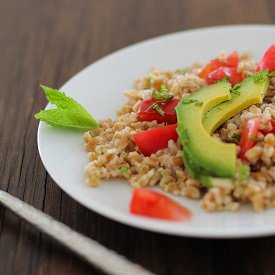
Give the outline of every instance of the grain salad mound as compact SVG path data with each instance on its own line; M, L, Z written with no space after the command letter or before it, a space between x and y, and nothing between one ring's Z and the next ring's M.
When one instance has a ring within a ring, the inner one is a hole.
M95 187L99 185L101 179L124 178L134 187L141 187L158 186L165 191L177 195L200 200L201 207L207 211L218 211L222 210L235 211L239 209L242 204L250 203L255 211L260 211L266 208L275 207L275 136L272 132L265 135L258 133L256 145L244 154L249 161L251 169L247 180L237 179L234 186L224 181L217 182L210 188L203 187L201 183L191 177L185 169L182 157L183 148L180 143L170 140L166 149L160 150L149 156L144 156L138 149L131 135L142 131L163 126L165 125L156 121L139 121L137 113L142 101L151 99L153 90L159 90L164 83L171 95L180 100L207 85L205 80L196 75L202 65L196 64L183 70L171 71L162 71L156 68L152 69L150 73L135 81L134 88L125 92L128 100L117 112L117 120L107 119L99 121L100 127L84 134L85 147L88 153L89 162L85 168L85 172L88 185ZM275 118L275 80L274 76L271 80L269 89L263 103L259 105L252 105L227 121L214 132L213 137L224 142L239 142L234 139L241 136L243 125L251 118L260 118L260 129L268 131L272 126L269 119ZM244 53L238 65L238 71L247 76L256 72L257 63ZM222 61L227 55L223 53L219 57ZM242 165L242 159L237 159L238 165Z

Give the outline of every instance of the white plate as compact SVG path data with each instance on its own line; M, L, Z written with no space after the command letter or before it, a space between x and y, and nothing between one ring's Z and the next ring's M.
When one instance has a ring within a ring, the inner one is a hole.
M237 26L215 27L181 32L167 35L145 41L118 51L92 64L69 80L61 89L81 103L95 118L100 119L111 117L115 119L115 112L126 99L123 95L124 90L132 87L133 80L147 73L154 66L163 69L173 69L182 68L191 64L196 61L206 62L224 50L230 52L237 49L240 53L247 49L251 49L255 59L259 59L264 50L274 42L275 32L275 27L266 25L241 25ZM109 182L103 182L99 188L91 188L86 185L84 179L84 167L87 162L87 155L83 147L82 134L66 130L55 129L40 122L38 130L38 147L43 162L50 175L61 188L74 199L88 208L100 214L116 221L136 227L158 232L182 236L221 238L229 238L259 236L275 234L275 209L271 209L259 214L253 212L250 207L244 207L237 213L217 213L213 214L205 213L199 206L198 202L184 198L173 196L173 198L191 209L194 215L190 222L170 222L140 217L129 214L128 207L131 194L131 189L126 182L117 180Z

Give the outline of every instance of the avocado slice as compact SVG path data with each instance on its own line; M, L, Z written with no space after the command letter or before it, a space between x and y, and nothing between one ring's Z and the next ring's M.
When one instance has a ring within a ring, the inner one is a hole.
M266 69L262 71L257 73L250 76L245 79L240 83L234 86L231 90L232 97L230 101L223 102L217 105L208 111L205 115L203 119L203 124L207 132L211 134L222 124L227 120L235 115L242 110L254 104L262 103L268 89L269 85L270 78Z
M231 85L226 81L220 81L215 84L205 87L193 94L185 98L177 105L176 110L178 122L178 126L177 130L184 150L183 157L186 168L193 177L199 179L204 176L225 177L234 177L235 173L236 155L236 145L223 143L213 138L205 129L202 120L206 112L213 107L223 102L231 99L231 92L230 94Z

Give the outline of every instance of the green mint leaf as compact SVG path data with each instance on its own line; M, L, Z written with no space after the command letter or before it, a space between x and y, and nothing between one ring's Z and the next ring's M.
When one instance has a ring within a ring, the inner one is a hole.
M84 131L99 127L98 122L78 103L73 99L65 95L66 94L58 90L47 87L41 85L41 87L45 93L46 97L50 103L56 105L57 109L42 110L34 116L35 118L45 122L50 125L57 127L77 129Z
M239 169L239 179L242 181L246 181L248 179L250 172L250 167L247 165L241 165Z
M247 138L250 140L256 142L260 142L264 141L264 138L258 138L255 136L252 135Z
M196 105L200 105L199 106L203 104L203 102L199 100L191 99L185 99L181 102L184 104L188 104L193 103Z

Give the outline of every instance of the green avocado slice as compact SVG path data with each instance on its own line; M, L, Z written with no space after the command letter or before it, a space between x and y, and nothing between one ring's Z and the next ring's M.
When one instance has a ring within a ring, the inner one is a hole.
M222 124L227 120L235 115L239 112L248 107L254 104L262 103L268 89L269 85L270 78L266 69L262 71L248 77L240 83L236 85L231 89L232 97L230 101L223 102L217 105L208 111L205 115L203 119L203 124L207 132L211 134Z
M205 129L202 120L206 112L213 107L223 102L231 99L230 91L231 87L230 83L223 81L203 88L197 92L183 99L176 108L178 123L177 131L184 150L183 157L186 168L194 178L198 179L204 176L227 177L234 177L235 173L236 155L236 145L223 143L213 138Z

